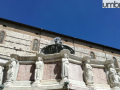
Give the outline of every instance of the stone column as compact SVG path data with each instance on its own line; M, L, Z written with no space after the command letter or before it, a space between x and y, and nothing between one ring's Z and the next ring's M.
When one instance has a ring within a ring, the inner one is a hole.
M84 62L83 60L84 66L84 77L86 85L91 86L92 86L94 82L93 81L93 75L92 68L90 64L91 57L90 56L87 56L83 57Z
M2 84L3 78L3 73L4 67L0 66L0 86Z
M8 68L7 75L7 79L5 85L7 87L11 86L14 80L15 76L16 68L17 60L13 58L11 58L11 59L8 63Z
M43 59L41 57L37 57L37 60L35 64L36 66L34 80L35 78L35 82L31 85L34 86L39 86L40 84L41 79L42 81L43 74L43 70L44 66Z

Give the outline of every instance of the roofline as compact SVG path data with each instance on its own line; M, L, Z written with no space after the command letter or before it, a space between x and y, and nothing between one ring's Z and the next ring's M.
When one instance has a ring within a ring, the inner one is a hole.
M84 40L77 38L66 35L65 35L58 33L54 32L44 29L32 26L25 24L24 24L14 21L6 19L0 17L0 20L2 20L16 24L17 24L31 28L37 29L41 29L39 30L43 31L55 34L62 36L71 38L75 40L79 40L85 42L96 45L108 48L113 49L119 51L120 51L120 49L115 48L108 46L107 46L100 44L92 42L85 40Z

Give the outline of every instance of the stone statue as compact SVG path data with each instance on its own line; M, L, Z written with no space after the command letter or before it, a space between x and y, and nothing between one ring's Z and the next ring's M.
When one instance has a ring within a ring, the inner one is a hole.
M3 73L4 67L0 66L0 86L2 83L3 77Z
M110 73L110 69L112 68L113 70L115 68L113 63L109 63L107 67L108 67Z
M57 44L62 44L62 42L61 38L57 37L52 41L52 43Z
M65 52L64 57L62 60L62 75L61 75L63 79L68 79L69 74L68 69L69 71L69 65L68 56Z
M120 87L120 79L119 81L120 78L118 74L117 76L116 70L114 68L110 68L109 74L110 82L111 87L117 87L115 86Z
M35 75L34 79L35 77L35 82L37 83L41 82L39 81L42 80L43 72L43 65L44 67L43 61L41 57L38 57L38 62L37 60L35 64L36 64Z
M120 69L118 72L119 80L120 83Z
M93 77L92 68L90 64L89 65L90 61L91 60L85 60L85 65L84 69L85 69L84 75L85 79L87 85L93 84Z
M120 87L119 89L120 85L119 76L116 71L115 69L114 62L113 60L106 60L106 64L108 71L107 75L108 77L108 82L110 85L112 89L113 90L120 90Z
M8 67L7 76L7 81L13 81L14 79L14 74L16 66L16 60L13 58L12 58L10 63Z

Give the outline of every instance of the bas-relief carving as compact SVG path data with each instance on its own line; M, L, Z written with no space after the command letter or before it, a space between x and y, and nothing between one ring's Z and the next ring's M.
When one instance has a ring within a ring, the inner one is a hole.
M83 80L81 79L82 76L81 76L81 73L79 71L77 72L77 71L79 67L78 66L76 63L74 66L73 64L69 63L69 57L68 57L68 54L65 53L63 54L63 58L62 58L62 64L61 64L61 62L60 62L60 65L62 65L62 74L61 73L59 73L59 76L61 74L61 75L63 79L71 79L71 77L74 79L76 79L76 80ZM104 72L102 70L96 70L96 69L94 70L94 68L91 67L91 65L90 65L90 58L88 58L84 60L83 66L84 65L84 71L86 71L84 72L85 81L87 85L93 84L93 81L96 83L95 81L94 81L95 79L94 78L97 78L96 80L100 81L101 80L101 82L100 83L99 82L97 82L99 84L103 83L106 84L106 82L102 82L103 79L105 79L104 76L102 76L101 71L102 73ZM60 66L59 69L56 69L56 66L58 68L58 62L56 63L56 62L49 62L49 63L45 63L45 67L44 68L45 70L44 70L45 74L43 75L43 79L46 76L47 78L44 79L58 79L58 78L56 78L56 74L55 73L56 71L60 71L61 70ZM42 75L40 75L40 73L41 71L40 71L40 67L42 67L40 66L42 64L39 62L39 60L36 62L35 76L34 77L35 80L37 81L37 80L41 80L41 78L39 76L42 76ZM70 70L75 73L73 73L75 75L79 74L79 76L70 76L70 74L73 75L70 73ZM26 74L24 76L26 76L30 78L29 74ZM73 70L73 68L76 68L77 70L75 71ZM27 68L26 68L21 69L21 71ZM83 71L80 68L79 70ZM100 72L100 74L98 74L98 72ZM98 80L98 78L102 78ZM114 77L111 75L112 78ZM71 68L71 65L73 68ZM27 69L27 71L30 71ZM94 73L97 73L97 74L94 74ZM94 74L94 77L93 77L93 74ZM117 75L119 75L119 73ZM95 77L96 75L97 77ZM100 76L102 76L102 77L100 77ZM22 81L24 81L23 79ZM31 70L34 71L34 70ZM48 67L46 68L46 67ZM111 71L109 70L109 71ZM92 71L94 71L92 72ZM108 66L109 66L109 65ZM19 73L18 73L19 74ZM24 73L23 74L24 74ZM57 73L58 74L58 73ZM101 75L100 74L101 74ZM20 76L20 75L19 75ZM100 76L99 76L100 75ZM60 78L59 78L60 79ZM101 79L102 79L102 80ZM104 81L105 81L105 80Z

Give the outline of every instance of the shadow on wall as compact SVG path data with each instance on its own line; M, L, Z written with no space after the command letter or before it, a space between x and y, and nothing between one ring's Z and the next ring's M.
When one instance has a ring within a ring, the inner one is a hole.
M62 68L61 65L61 61L58 62L57 61L54 69L54 75L56 75L55 79L61 79L61 72Z
M7 79L7 69L8 71L7 67L5 67L3 73L3 83L5 83Z
M31 75L29 80L32 81L36 81L34 80L35 70L35 64L33 64L30 69L30 71Z

